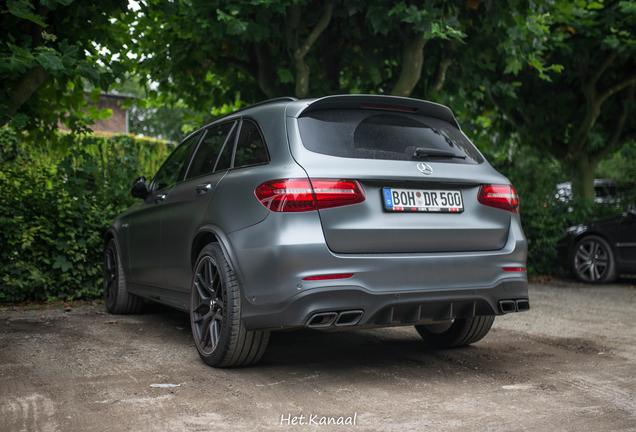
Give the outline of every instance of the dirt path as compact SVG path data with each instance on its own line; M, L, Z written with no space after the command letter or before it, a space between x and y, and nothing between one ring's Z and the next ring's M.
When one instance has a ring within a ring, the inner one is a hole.
M66 313L62 310L0 312L0 431L164 431L350 430L423 431L480 430L495 431L636 431L636 290L628 289L634 280L596 288L572 283L531 285L531 312L498 317L490 334L482 341L470 347L455 350L423 351L417 334L411 327L329 333L304 331L273 334L268 351L260 365L245 369L217 370L205 366L196 355L187 315L157 306L144 315L112 317L98 314L104 306L82 307ZM356 425L315 425L323 419ZM150 388L155 383L182 384L176 388ZM294 420L312 424L293 425ZM104 324L113 318L117 324Z

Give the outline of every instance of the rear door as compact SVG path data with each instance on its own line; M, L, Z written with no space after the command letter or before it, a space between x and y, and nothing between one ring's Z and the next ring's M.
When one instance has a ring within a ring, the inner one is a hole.
M367 197L363 203L342 207L318 210L329 249L338 253L405 253L483 251L502 249L507 239L511 217L510 212L481 205L477 200L480 184L508 184L507 180L493 169L458 128L441 119L404 112L400 108L386 109L373 107L366 109L324 109L305 112L298 119L288 118L288 132L293 155L311 178L352 179L360 181Z

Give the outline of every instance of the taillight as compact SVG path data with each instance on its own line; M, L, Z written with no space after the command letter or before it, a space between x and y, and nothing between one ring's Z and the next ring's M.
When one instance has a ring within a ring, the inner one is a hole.
M478 200L481 204L492 207L501 209L515 213L519 213L519 200L518 195L515 189L512 185L490 185L481 185L478 195Z
M364 202L365 194L359 182L355 180L333 179L279 179L266 182L257 187L255 191L256 196L265 207L274 212L301 212L349 205Z

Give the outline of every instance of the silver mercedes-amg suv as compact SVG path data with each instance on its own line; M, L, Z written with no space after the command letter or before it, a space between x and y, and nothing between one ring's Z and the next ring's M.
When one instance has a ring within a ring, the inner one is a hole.
M428 347L456 347L478 341L488 333L496 315L529 310L526 272L526 241L520 224L518 195L508 180L493 169L461 130L449 108L428 101L387 96L345 95L306 100L280 98L253 105L221 118L191 134L175 149L148 186L143 176L135 181L131 194L139 200L117 218L105 236L104 287L107 309L114 314L139 312L144 297L189 312L197 349L204 362L215 367L248 365L261 359L272 330L304 328L331 330L366 327L414 325Z

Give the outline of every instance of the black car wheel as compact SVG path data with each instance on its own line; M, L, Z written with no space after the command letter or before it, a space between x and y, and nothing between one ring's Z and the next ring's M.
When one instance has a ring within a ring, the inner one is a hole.
M574 274L580 281L599 284L612 282L617 278L617 271L616 264L613 252L609 244L602 237L591 235L583 238L576 243L571 254L571 267Z
M206 246L200 253L196 263L192 284L190 313L192 330L196 346L201 359L207 364L214 367L227 367L248 365L257 362L265 352L269 338L269 331L246 331L241 322L241 299L239 287L236 277L229 265L219 244L213 243Z
M112 314L132 314L139 313L143 306L143 298L128 293L127 288L127 284L123 269L119 252L115 239L111 239L108 243L104 251L103 278L103 285L106 308Z
M415 328L423 339L426 346L432 348L450 348L464 346L478 341L485 337L490 330L494 322L495 316L483 316L465 319L457 319L445 323L426 325L416 325Z

